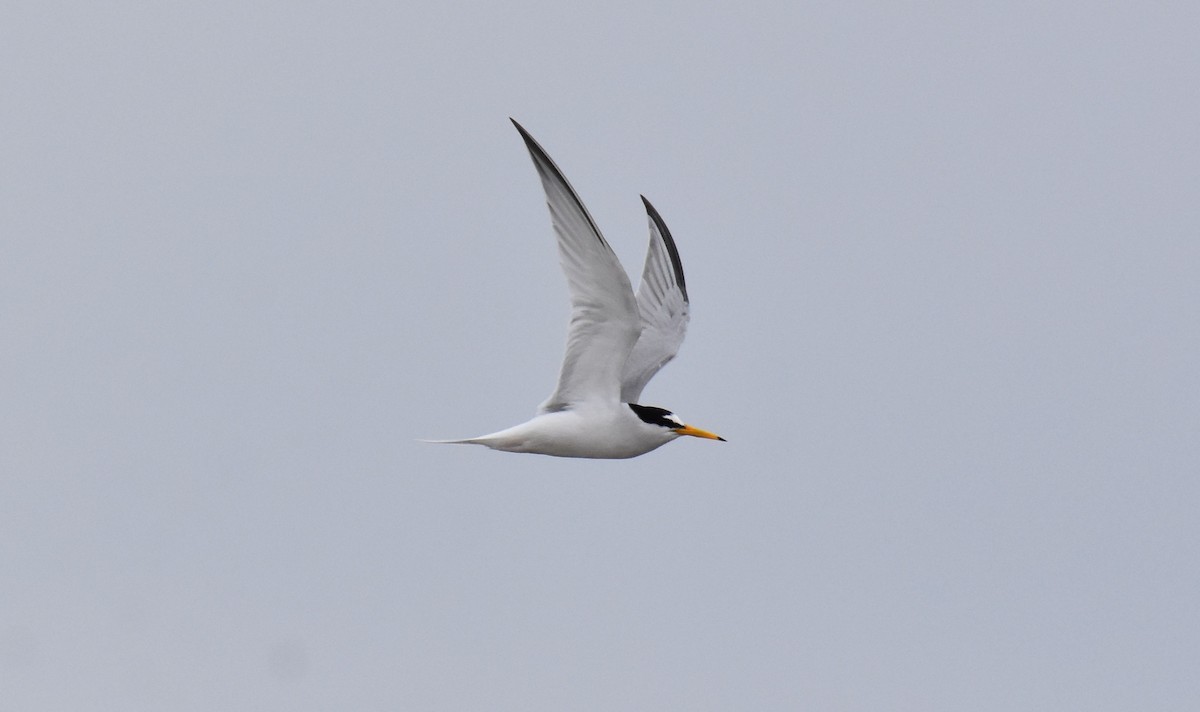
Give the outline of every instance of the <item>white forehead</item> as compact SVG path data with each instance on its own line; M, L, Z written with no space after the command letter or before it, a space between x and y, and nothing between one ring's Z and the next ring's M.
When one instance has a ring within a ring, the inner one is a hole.
M683 428L684 424L675 414L671 413L664 416L665 419L678 425Z

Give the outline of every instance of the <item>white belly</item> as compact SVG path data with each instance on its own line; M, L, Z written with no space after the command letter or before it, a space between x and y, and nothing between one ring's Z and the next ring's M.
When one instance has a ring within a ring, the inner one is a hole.
M672 430L643 423L624 403L615 408L596 409L583 411L570 410L544 414L524 423L502 431L468 440L501 451L542 454L563 457L617 459L635 457L657 448L679 436Z

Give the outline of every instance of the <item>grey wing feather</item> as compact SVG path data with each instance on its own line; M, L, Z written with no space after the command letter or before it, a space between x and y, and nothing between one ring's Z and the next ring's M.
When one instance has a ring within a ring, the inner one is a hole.
M567 278L572 308L566 350L556 389L540 407L540 413L561 410L573 404L588 401L618 401L621 389L621 372L639 333L638 308L628 276L568 181L543 149L517 122L513 120L529 151L544 188L559 249L560 263Z
M641 282L637 294L637 303L641 333L623 369L621 395L622 402L636 403L644 387L659 370L675 356L684 339L690 314L690 309L682 265L674 240L658 212L643 195L642 198L649 217L650 242Z

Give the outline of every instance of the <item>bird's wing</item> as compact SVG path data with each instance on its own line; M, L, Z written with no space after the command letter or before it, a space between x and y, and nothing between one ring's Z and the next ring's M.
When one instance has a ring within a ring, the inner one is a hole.
M649 218L650 242L642 278L637 294L637 301L641 333L624 367L621 382L621 398L623 402L636 403L644 387L659 370L675 356L684 339L689 318L689 304L682 265L676 246L668 229L656 209L642 196Z
M621 386L621 370L639 334L638 307L627 275L574 190L541 146L514 120L514 124L525 141L544 188L558 244L561 266L567 277L572 309L565 355L556 389L540 407L540 412L556 411L585 401L618 402Z

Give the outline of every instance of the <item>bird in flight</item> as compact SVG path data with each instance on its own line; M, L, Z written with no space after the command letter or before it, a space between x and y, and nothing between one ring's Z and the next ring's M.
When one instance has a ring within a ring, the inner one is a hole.
M685 336L689 315L689 303L682 266L674 240L656 209L642 196L649 217L650 243L640 286L636 294L623 267L574 190L546 152L518 122L511 120L527 146L544 189L558 246L561 266L567 277L572 308L565 355L556 388L531 420L504 430L473 438L430 442L483 445L496 450L564 457L618 459L640 456L684 435L724 441L720 436L686 424L667 409L638 404L639 395L653 376L675 356Z

